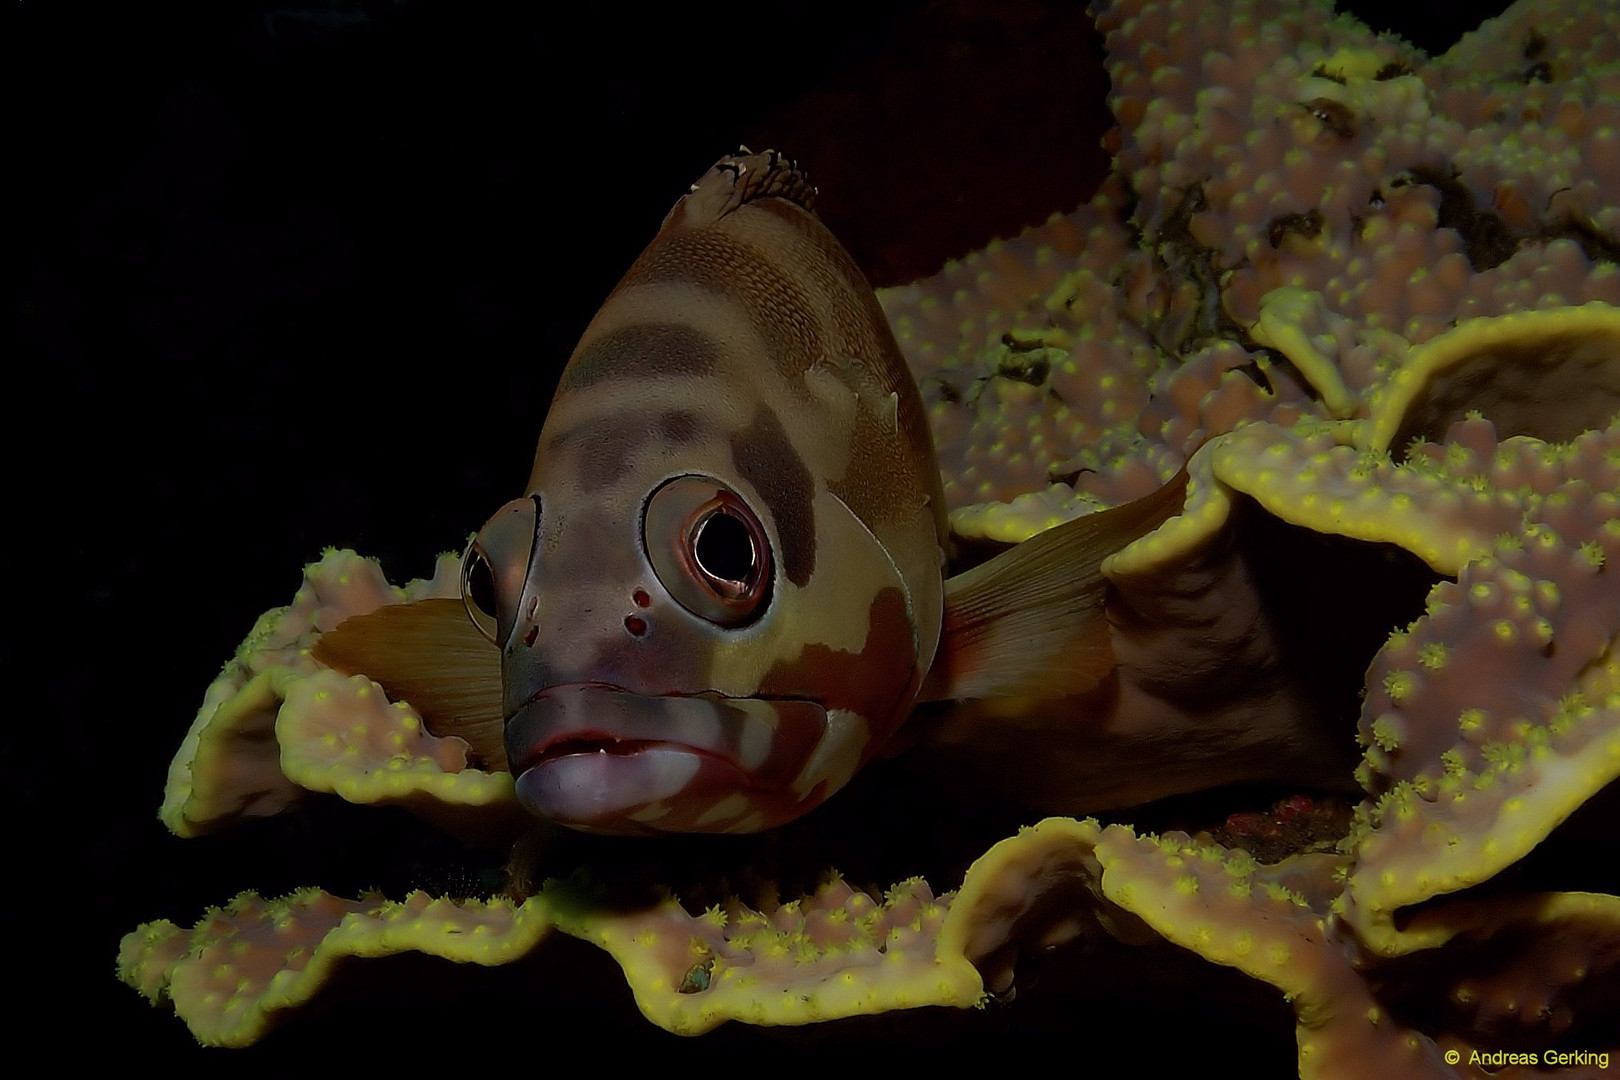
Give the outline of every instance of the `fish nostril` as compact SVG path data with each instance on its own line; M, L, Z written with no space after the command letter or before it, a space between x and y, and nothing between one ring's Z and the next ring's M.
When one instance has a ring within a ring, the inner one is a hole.
M524 638L524 644L528 647L533 647L538 635L538 625L532 625L528 631Z
M625 618L624 623L626 629L631 635L639 637L645 634L648 628L647 622L641 617L634 615L630 615Z
M650 606L650 597L646 590L638 588L633 592L633 601L639 607L644 609Z

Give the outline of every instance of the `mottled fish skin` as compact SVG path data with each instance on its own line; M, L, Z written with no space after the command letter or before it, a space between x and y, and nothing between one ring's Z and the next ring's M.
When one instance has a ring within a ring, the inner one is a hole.
M847 782L904 721L938 645L942 620L945 519L938 470L920 398L867 280L809 208L813 192L790 162L775 153L745 153L719 161L680 202L590 323L564 371L541 434L526 497L498 511L474 543L494 574L508 760L528 809L574 828L616 833L690 831L749 832L774 827L810 809ZM769 552L748 558L750 531Z

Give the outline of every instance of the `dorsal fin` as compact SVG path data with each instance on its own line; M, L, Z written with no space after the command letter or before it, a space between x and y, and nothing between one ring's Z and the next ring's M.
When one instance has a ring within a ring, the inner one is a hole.
M467 741L484 769L506 769L500 652L471 625L461 600L436 598L385 606L367 614L351 617L317 639L312 651L316 660L347 674L363 674L380 684L391 700L406 700L423 715L425 726L437 737L455 735Z
M662 229L678 226L702 227L748 203L767 198L783 198L808 211L813 209L816 190L793 161L775 150L754 153L742 146L737 153L724 157L708 170L676 204L663 222Z
M939 649L918 700L956 700L993 697L1053 698L1087 692L1108 676L1115 665L1103 603L1107 583L1100 572L1103 559L1180 512L1185 496L1186 471L1149 496L1056 526L945 582L944 626Z

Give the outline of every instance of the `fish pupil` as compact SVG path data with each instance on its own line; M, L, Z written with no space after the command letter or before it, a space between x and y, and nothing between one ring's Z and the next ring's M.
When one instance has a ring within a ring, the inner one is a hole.
M711 514L700 524L694 543L693 552L699 567L710 576L725 581L746 583L754 571L756 555L749 529L743 522L724 511Z

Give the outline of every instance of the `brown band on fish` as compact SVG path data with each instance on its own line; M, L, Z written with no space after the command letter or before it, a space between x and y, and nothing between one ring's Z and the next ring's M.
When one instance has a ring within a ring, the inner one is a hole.
M816 566L816 535L813 505L816 482L774 412L761 406L749 427L731 436L732 457L740 476L757 490L775 522L782 547L781 558L784 574L794 585L802 587L807 584Z
M666 428L663 417L651 422L645 415L634 414L583 423L556 436L549 444L549 452L573 461L578 481L584 491L599 491L619 483L626 475L634 459L652 449L649 439L657 432L662 433ZM667 429L690 437L695 431L691 414L676 410L669 413ZM679 444L689 440L672 438L668 442Z
M687 444L695 441L704 429L704 425L696 413L688 409L670 409L661 413L656 424L657 434L669 442L679 445Z
M873 294L864 273L818 218L787 202L768 201L759 203L756 209L792 230L797 246L795 268L801 269L816 287L813 291L834 301L830 311L835 337L850 355L873 356L893 340L892 331ZM909 383L909 372L902 366L901 372Z
M719 360L719 346L704 333L686 325L676 323L633 324L617 328L578 349L565 369L557 388L558 393L576 392L610 379L644 380L649 378L702 377L714 372Z
M827 346L810 298L801 286L779 270L773 253L760 251L746 243L716 230L680 229L663 233L627 273L617 290L665 284L696 285L731 301L763 341L777 370L792 379L827 354Z

